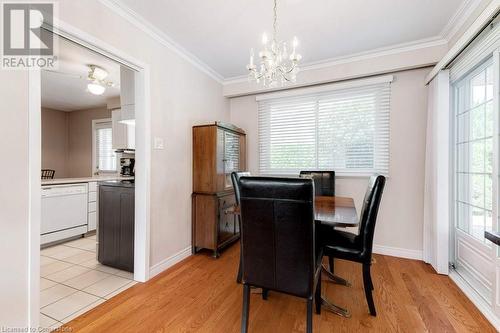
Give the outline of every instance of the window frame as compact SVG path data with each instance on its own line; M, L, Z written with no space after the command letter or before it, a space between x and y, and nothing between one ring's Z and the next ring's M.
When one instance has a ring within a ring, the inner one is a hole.
M282 99L307 98L308 96L316 101L315 120L315 145L316 153L314 167L303 167L309 170L326 170L339 169L334 166L318 168L318 163L321 156L318 156L319 134L318 120L319 114L318 105L329 93L334 94L341 91L347 91L351 88L360 88L360 92L353 90L353 101L356 101L356 96L362 93L362 89L367 89L370 87L379 85L380 92L375 95L375 130L373 141L373 167L368 169L356 168L336 170L336 176L340 178L365 178L377 173L383 174L388 178L390 173L390 148L391 144L390 139L391 127L390 122L392 110L391 103L392 87L393 75L373 78L337 83L315 87L298 89L295 93L288 91L261 95L256 98L258 105L258 123L259 131L258 135L259 155L259 172L264 175L275 176L290 176L296 173L296 168L291 168L273 169L269 166L271 162L267 161L267 165L263 167L263 156L262 147L267 147L266 150L270 150L270 143L266 140L271 130L271 126L266 124L265 128L261 128L261 121L267 121L270 116L270 111L266 115L262 110L261 101L266 101L276 99ZM386 143L381 144L377 144L378 139L382 136L387 135ZM384 100L384 98L388 98L388 106L380 106L380 102ZM380 158L387 158L387 162L382 164L382 168L380 168ZM388 152L380 154L384 149ZM387 120L387 124L383 125L385 120ZM388 84L387 88L384 84Z
M118 163L116 163L116 169L114 170L98 170L97 167L97 155L96 157L97 152L96 141L97 131L99 124L103 124L108 123L111 125L111 129L113 130L112 122L112 118L105 118L101 119L96 119L92 120L92 175L107 174L114 174L118 173Z

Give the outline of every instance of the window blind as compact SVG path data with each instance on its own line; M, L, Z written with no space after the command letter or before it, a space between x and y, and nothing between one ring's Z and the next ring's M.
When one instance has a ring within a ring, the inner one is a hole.
M105 122L107 123L98 123L95 128L96 150L95 149L96 157L96 167L99 171L110 172L115 172L117 169L117 164L116 155L112 146L112 127L111 123Z
M390 99L390 82L379 83L294 96L258 100L259 110L259 135L260 173L264 175L285 175L296 174L301 170L333 170L340 175L364 175L376 172L387 175L389 171Z

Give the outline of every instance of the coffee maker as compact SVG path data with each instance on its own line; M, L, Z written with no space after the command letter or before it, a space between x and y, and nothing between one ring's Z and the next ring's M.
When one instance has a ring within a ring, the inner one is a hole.
M134 176L135 174L135 158L127 157L121 157L120 160L120 175L129 177L130 176Z

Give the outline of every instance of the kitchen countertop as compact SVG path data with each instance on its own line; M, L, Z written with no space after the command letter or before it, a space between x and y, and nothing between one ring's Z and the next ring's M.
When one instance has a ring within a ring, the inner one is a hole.
M47 185L69 184L76 183L80 183L97 182L115 180L134 180L133 176L126 177L118 175L102 175L100 176L87 177L75 178L70 178L46 179L41 181L42 186Z
M135 184L133 180L105 180L107 181L103 181L99 182L99 185L102 186L125 187L130 188L134 188L135 186Z

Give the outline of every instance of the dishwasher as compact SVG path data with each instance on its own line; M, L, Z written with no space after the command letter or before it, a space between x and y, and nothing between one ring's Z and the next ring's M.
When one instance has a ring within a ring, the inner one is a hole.
M86 182L81 184L74 184L58 185L42 186L41 192L42 197L41 218L41 245L84 234L87 232L88 200L88 186Z

